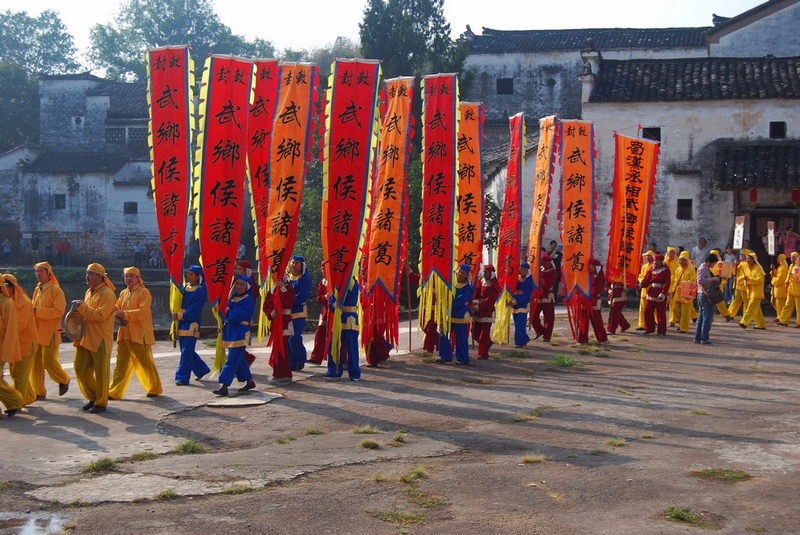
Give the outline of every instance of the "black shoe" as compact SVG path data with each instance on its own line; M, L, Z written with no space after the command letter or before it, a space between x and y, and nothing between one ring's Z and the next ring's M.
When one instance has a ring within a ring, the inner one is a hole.
M434 361L435 364L440 364L440 365L449 363L451 361L446 361L446 360L439 358Z
M5 411L5 412L9 418L15 415L20 409L18 408L14 409L9 409Z
M731 322L733 320L733 316L727 315L729 316L725 316L725 321L727 322Z
M219 388L212 391L212 393L218 396L228 396L228 389L227 385L222 384Z
M59 384L59 396L62 396L68 392L69 388L69 383L65 383L63 384Z
M106 411L106 407L104 406L94 405L88 412L92 414L102 413Z
M745 324L741 323L739 323L739 326L743 329L747 329L747 326Z
M82 410L87 411L91 410L95 405L94 401L89 401L89 402L85 404L82 408Z
M148 394L147 392L146 397L150 398L154 398L159 396L159 394L149 393Z
M247 381L246 385L237 389L240 392L245 392L251 390L255 388L255 383L252 379Z
M36 398L37 401L46 399L46 395L37 395Z
M186 382L181 382L177 381L175 383L176 386L187 386L190 384Z

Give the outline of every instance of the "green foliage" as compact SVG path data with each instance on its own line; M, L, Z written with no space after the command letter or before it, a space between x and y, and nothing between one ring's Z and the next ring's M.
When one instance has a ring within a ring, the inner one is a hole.
M492 250L497 248L499 235L501 210L494 197L490 192L485 195L485 213L484 244L487 249Z
M186 440L174 448L173 452L179 454L200 454L205 453L206 449L203 445L193 439L186 439Z
M37 17L31 17L24 11L13 13L7 9L0 17L0 58L5 62L19 65L30 76L41 74L64 74L78 71L80 67L73 38L69 33L57 13L51 10L45 10Z
M103 458L89 464L89 465L84 471L93 474L97 474L114 471L116 468L117 463L115 460L108 458Z
M127 0L121 7L114 24L97 24L90 31L91 50L90 57L96 67L105 68L109 78L142 82L146 78L145 61L147 49L162 46L187 44L191 46L197 69L201 69L207 54L231 54L249 57L273 57L275 51L271 43L262 39L249 42L242 37L233 34L230 28L222 23L214 10L212 0Z

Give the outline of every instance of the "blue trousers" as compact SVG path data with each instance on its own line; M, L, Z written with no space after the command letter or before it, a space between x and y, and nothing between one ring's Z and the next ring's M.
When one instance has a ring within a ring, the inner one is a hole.
M455 340L456 349L455 353L455 357L457 361L467 364L470 362L469 355L468 324L453 324L451 328L451 333ZM439 335L439 358L444 361L448 362L452 361L454 356L452 350L451 340L441 332Z
M341 336L341 344L338 364L334 363L332 358L328 358L327 375L333 377L342 377L343 373L345 358L347 361L348 377L352 379L360 379L361 375L359 361L358 331L352 330L343 330Z
M525 346L530 340L527 334L527 321L528 317L527 313L523 312L521 313L513 313L514 329L514 339L515 345Z
M709 341L709 333L713 321L713 317L716 306L711 304L711 301L703 294L697 294L697 301L699 309L699 316L696 323L695 341L704 342Z
M179 344L181 352L180 361L175 373L175 382L188 383L192 372L198 379L211 372L210 368L196 352L196 346L197 338L190 336L183 336L179 338Z
M227 360L222 369L219 376L219 382L228 386L233 382L234 375L239 382L245 382L252 379L252 374L245 358L245 346L242 347L228 348Z
M293 371L298 371L302 369L307 361L307 352L303 342L302 334L306 323L306 318L297 318L292 320L293 331L294 333L289 339L288 343L289 359L290 366Z

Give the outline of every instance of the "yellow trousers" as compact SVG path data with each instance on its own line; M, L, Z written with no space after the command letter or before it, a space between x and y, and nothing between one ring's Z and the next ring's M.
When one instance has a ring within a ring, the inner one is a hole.
M679 326L680 331L685 333L689 332L689 326L691 319L691 310L695 310L692 302L676 302L674 304L674 308L677 318L676 322Z
M679 310L680 304L677 302L675 297L671 297L668 301L669 312L668 313L668 323L671 325L677 324L679 321Z
M737 315L740 307L744 305L746 307L748 300L745 292L740 290L735 290L734 297L729 306L727 310L729 315L733 317Z
M11 410L23 408L23 398L19 391L18 391L6 382L5 379L0 379L0 402L5 406L6 410ZM0 361L0 371L1 373L5 366L5 361Z
M793 296L789 295L786 299L785 303L779 315L779 321L784 325L788 325L790 321L793 312L796 312L796 325L800 325L800 296Z
M776 315L778 319L782 311L787 300L787 298L782 298L772 297L771 303L776 312Z
M161 381L153 358L151 346L126 340L117 341L116 362L109 391L109 398L118 400L122 398L126 392L134 372L143 388L149 396L157 396L163 393Z
M716 307L718 312L724 317L728 316L729 314L728 309L724 301L720 301L722 302L717 303Z
M105 340L102 340L97 352L92 352L81 346L76 347L74 362L74 370L79 387L84 397L89 401L93 401L95 406L106 407L108 402L109 371L110 367L110 357L106 349Z
M646 329L645 320L645 309L647 302L646 297L646 289L640 289L640 298L638 316L638 328L642 330Z
M755 322L755 328L762 329L766 328L766 324L761 306L762 298L753 298L748 300L746 309L745 309L743 318L740 323L748 327L751 322Z
M49 345L37 345L36 354L35 354L31 371L31 380L36 396L46 396L47 392L45 385L45 370L53 382L60 384L69 384L71 378L63 368L59 360L59 344L55 335L54 335Z
M30 379L34 356L32 355L22 356L20 361L10 363L10 374L13 380L12 387L21 394L24 405L28 405L36 401L36 395Z

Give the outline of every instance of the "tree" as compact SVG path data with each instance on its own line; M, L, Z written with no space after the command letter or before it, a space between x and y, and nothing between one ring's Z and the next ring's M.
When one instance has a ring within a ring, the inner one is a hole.
M271 42L261 39L249 42L242 37L233 34L228 26L224 25L214 11L211 0L128 0L122 7L115 21L116 25L95 25L90 32L92 47L90 58L98 68L105 68L109 78L136 81L145 80L145 61L147 49L164 46L190 44L197 69L201 69L207 54L233 54L248 57L273 57L275 52Z
M39 125L38 118L39 102L37 82L21 65L0 60L0 117L4 117L0 124L0 154L29 140L38 140Z
M0 16L0 56L5 62L18 64L31 76L42 74L59 74L75 72L81 67L76 59L77 53L73 38L67 31L58 14L50 10L43 11L38 17L30 17L25 11L14 13L8 10Z
M492 263L493 254L498 245L499 234L501 219L501 209L490 192L485 195L485 210L484 245L489 253L489 263Z

